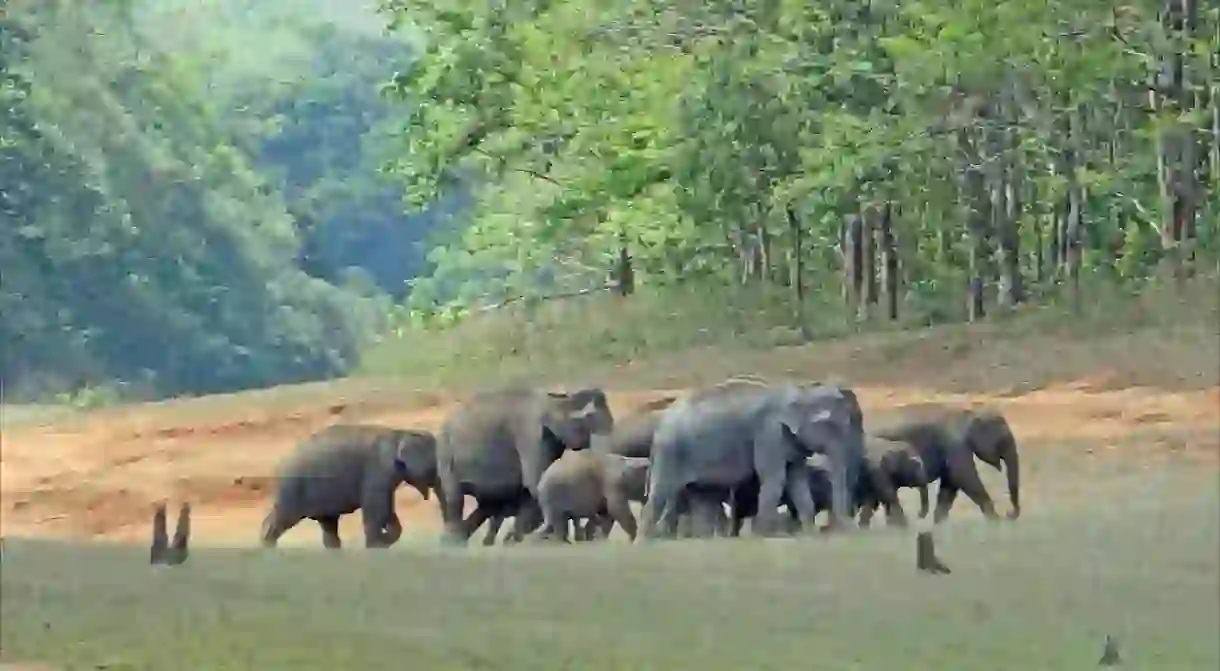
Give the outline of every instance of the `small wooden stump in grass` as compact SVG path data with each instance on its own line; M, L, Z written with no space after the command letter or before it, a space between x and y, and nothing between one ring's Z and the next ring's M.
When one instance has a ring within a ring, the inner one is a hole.
M930 532L925 531L918 534L917 539L917 570L934 574L948 574L952 571L935 556L933 536Z

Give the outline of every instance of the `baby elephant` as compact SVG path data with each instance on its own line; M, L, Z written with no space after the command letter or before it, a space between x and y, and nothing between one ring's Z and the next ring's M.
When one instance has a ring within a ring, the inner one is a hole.
M879 505L885 507L887 523L902 527L907 526L907 518L898 498L898 489L906 487L917 488L920 496L920 518L926 517L929 511L928 478L922 458L914 445L904 441L887 439L869 435L865 442L865 463L857 483L856 498L860 508L859 527L867 528Z
M557 537L566 543L569 520L575 521L578 530L582 519L606 519L606 528L617 522L633 541L636 535L637 525L628 503L632 498L641 497L646 482L649 462L647 458L627 457L595 450L582 450L565 453L548 467L539 481L538 496L544 523L532 536L536 539Z
M274 548L279 537L304 519L314 519L323 529L323 546L334 550L341 547L338 526L340 516L361 510L367 548L385 548L396 542L403 531L394 508L394 493L399 484L405 482L418 490L425 500L439 485L436 467L436 441L431 433L360 424L334 424L310 436L282 464L277 478L274 502L262 525L262 545Z

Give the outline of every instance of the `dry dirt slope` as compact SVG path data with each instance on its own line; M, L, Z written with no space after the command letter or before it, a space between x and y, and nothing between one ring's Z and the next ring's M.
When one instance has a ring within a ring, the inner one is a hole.
M195 535L199 544L252 544L266 505L268 478L279 459L307 434L340 418L436 429L452 403L447 398L415 398L415 407L385 408L320 401L294 407L235 405L192 413L189 400L170 408L129 407L85 420L13 427L5 431L0 461L0 528L4 534L144 541L151 504L160 499L190 500L196 508ZM907 404L939 400L957 403L986 402L1002 408L1009 416L1026 452L1027 489L1039 487L1039 472L1053 473L1056 456L1085 455L1098 460L1120 454L1139 460L1192 459L1211 469L1220 450L1220 389L1172 391L1151 388L1099 389L1077 382L1022 394L958 394L908 387L869 386L858 388L868 414ZM398 503L409 531L433 531L440 522L434 505L403 487ZM673 390L617 393L611 389L611 403L618 413ZM303 526L286 535L284 543L316 543L316 529ZM358 519L346 519L345 536L357 537ZM1033 511L1040 504L1033 494L1026 497Z
M624 367L600 378L616 411L734 371L853 380L869 413L928 400L992 403L1007 412L1022 443L1024 516L1018 524L984 525L963 501L936 541L955 570L951 579L912 579L909 537L880 530L832 542L686 542L646 548L615 543L594 547L433 550L406 543L388 553L263 552L199 546L252 546L267 498L266 479L281 456L306 434L340 418L436 428L458 394L405 393L362 380L116 409L85 416L7 425L0 448L0 532L9 537L1 594L0 663L42 659L63 668L393 669L407 658L422 668L584 669L907 668L1079 669L1094 665L1103 632L1120 636L1134 668L1216 669L1216 611L1220 425L1220 361L1214 336L1192 349L1170 339L1121 336L1118 340L1027 343L1026 349L928 337L913 346L862 348L853 342L745 355L703 351ZM152 502L188 498L197 511L191 568L149 572L144 545ZM428 536L437 528L436 508L402 492L399 505L409 529ZM304 525L285 538L286 544L318 545L316 529ZM51 539L139 542L63 545ZM997 499L1001 476L983 469ZM345 523L345 537L357 540L356 518Z

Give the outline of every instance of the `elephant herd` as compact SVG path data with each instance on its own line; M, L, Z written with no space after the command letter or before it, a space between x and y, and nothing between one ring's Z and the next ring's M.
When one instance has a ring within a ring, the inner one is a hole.
M1012 520L1020 515L1017 443L1005 418L997 411L922 404L866 426L855 391L845 385L815 382L770 381L743 375L680 396L648 403L616 421L601 388L558 393L519 385L474 394L452 412L437 432L347 423L334 424L308 437L280 466L272 506L262 525L262 545L273 547L281 535L306 518L320 524L325 548L339 548L338 518L360 509L367 548L387 547L399 539L403 530L394 508L394 490L404 482L428 500L435 493L448 541L463 544L486 522L485 545L493 544L505 520L514 519L507 543L533 538L567 541L571 522L578 541L606 537L617 523L633 541L636 537L738 535L747 518L755 535L783 535L813 531L815 515L826 510L829 521L822 531L841 529L858 514L858 526L867 527L879 506L885 509L888 524L907 526L897 490L906 487L920 490L920 518L929 513L928 485L939 482L933 520L941 523L961 491L991 520L999 517L975 467L975 457L1006 473ZM469 517L462 518L467 495L478 503ZM642 504L639 521L632 513L630 502Z

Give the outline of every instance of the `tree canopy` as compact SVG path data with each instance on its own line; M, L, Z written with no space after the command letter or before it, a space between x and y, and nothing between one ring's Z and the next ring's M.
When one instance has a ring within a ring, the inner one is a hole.
M0 18L0 375L9 399L112 383L137 396L211 392L337 375L348 371L402 303L415 322L505 300L611 287L623 296L676 283L775 289L804 335L809 304L833 296L860 320L967 321L1043 299L1080 302L1091 281L1136 291L1151 280L1180 280L1216 264L1220 223L1220 8L1197 0L1132 0L1115 4L1068 0L759 1L478 2L474 0L304 0L290 5L242 0L127 0L109 4L55 0L6 4Z
M1166 268L1176 274L1215 250L1220 179L1218 101L1219 9L1194 0L949 2L940 0L844 2L662 2L655 0L585 3L389 0L385 8L395 25L412 26L427 37L419 63L394 81L395 90L411 104L398 172L413 203L427 204L456 184L475 185L473 219L459 241L435 251L436 271L411 297L419 311L600 282L620 258L632 260L631 276L646 284L702 277L769 284L816 291L844 291L863 313L881 302L893 319L902 304L953 303L961 317L980 317L993 302L1008 308L1033 295L1078 287L1082 274L1138 283Z
M221 391L336 375L353 365L385 309L378 287L347 280L354 265L394 291L422 267L422 253L406 243L422 239L426 219L412 229L398 204L397 190L377 173L375 126L387 115L377 90L409 53L401 41L322 19L283 25L268 34L259 68L248 67L250 39L267 20L236 3L211 5L212 12L227 7L240 20L225 40L198 42L163 30L191 6L137 1L116 4L26 3L0 14L4 104L0 109L0 201L4 204L0 229L0 374L10 398L117 382L139 396ZM394 241L393 253L380 259L367 252L368 238ZM207 15L188 16L179 26L207 26ZM293 60L292 38L310 58ZM284 86L263 86L278 77Z

